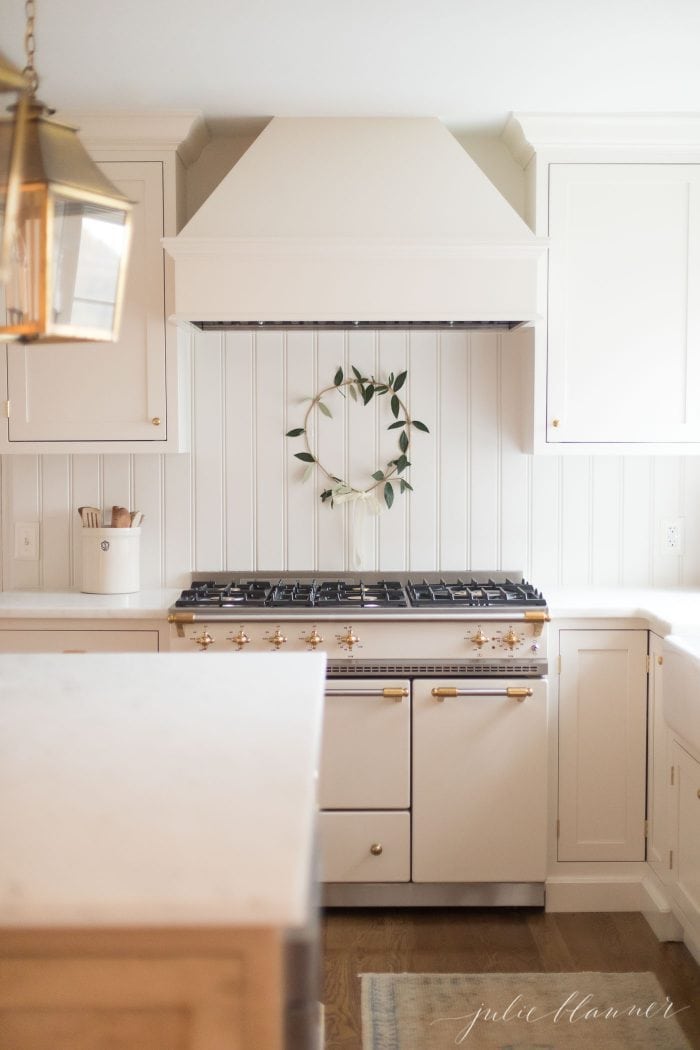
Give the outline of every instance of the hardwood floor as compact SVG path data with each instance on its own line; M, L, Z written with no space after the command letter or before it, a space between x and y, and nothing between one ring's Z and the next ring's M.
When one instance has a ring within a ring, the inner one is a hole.
M325 1014L326 1050L361 1050L359 973L366 972L505 972L652 971L675 1004L691 1006L677 1017L693 1048L700 1050L700 969L682 943L659 943L640 913L600 913L546 914L538 909L334 909L325 911L322 922L322 947Z

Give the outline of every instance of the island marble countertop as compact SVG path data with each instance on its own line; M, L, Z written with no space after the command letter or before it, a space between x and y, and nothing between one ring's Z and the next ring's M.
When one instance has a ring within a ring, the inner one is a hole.
M324 654L252 654L244 661L232 661L224 654L212 654L205 662L193 654L136 654L129 655L87 654L76 660L59 655L4 655L0 665L0 926L17 928L37 926L303 926L310 916L317 784L325 675Z
M0 591L0 618L17 619L49 619L53 618L82 619L108 618L133 619L147 618L165 620L167 616L167 611L180 594L180 590L172 588L139 591L131 594L90 594L77 591Z

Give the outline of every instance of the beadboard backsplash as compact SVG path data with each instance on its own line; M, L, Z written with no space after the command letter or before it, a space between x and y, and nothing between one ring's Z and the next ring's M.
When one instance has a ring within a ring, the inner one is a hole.
M303 423L306 399L331 382L339 365L349 375L352 365L379 378L408 369L404 396L413 417L426 422L431 434L414 433L410 449L412 494L397 495L392 508L367 517L361 544L362 568L381 571L521 568L536 585L696 585L700 583L700 457L532 457L523 453L520 433L528 403L526 378L530 333L267 331L196 334L192 361L192 452L180 455L15 455L2 458L2 589L60 590L79 586L79 505L122 505L143 510L141 588L183 585L192 570L345 570L354 568L354 509L320 503L321 479L300 480L305 467L294 455L304 444L283 435ZM317 419L318 456L331 472L362 486L399 451L386 397L363 407L332 392L327 400L334 417ZM15 522L40 522L40 558L36 562L14 558ZM684 554L663 552L660 541L661 521L684 519Z

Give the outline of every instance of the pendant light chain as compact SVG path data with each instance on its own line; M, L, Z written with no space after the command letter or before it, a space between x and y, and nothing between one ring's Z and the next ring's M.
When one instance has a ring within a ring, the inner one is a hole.
M25 5L26 24L25 35L25 48L27 63L23 71L29 85L32 95L35 95L39 82L39 78L34 65L34 58L36 47L36 43L34 31L35 21L35 5L34 0L26 0Z

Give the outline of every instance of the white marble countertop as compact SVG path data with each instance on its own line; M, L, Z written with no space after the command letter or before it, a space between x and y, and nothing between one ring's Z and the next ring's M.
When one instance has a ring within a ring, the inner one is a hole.
M151 618L165 620L168 608L179 597L180 589L163 589L145 590L130 594L89 594L78 591L47 592L41 591L0 591L0 618L40 619L57 617L69 619L91 619L103 617L128 619Z
M326 657L320 654L249 655L245 661L230 661L225 654L210 654L205 662L195 654L132 654L127 661L122 655L87 654L78 660L61 655L2 656L0 668L0 926L246 925L301 926L308 917Z
M549 588L544 591L552 619L581 618L618 618L643 620L650 629L661 635L693 633L700 632L700 589L696 588L590 588Z

